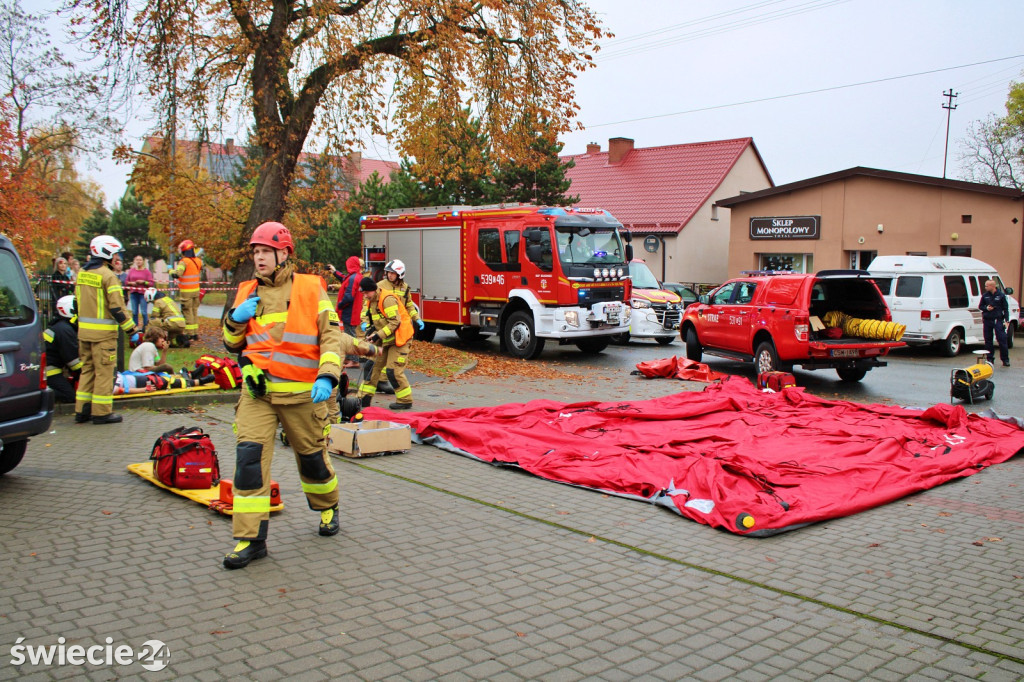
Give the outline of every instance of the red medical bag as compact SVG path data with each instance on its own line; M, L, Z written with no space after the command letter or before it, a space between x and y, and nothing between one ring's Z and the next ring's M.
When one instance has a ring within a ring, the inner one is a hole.
M758 376L758 388L763 389L770 389L773 391L778 392L785 388L797 386L796 380L793 374L788 372L776 371L761 372Z
M163 484L180 489L206 489L217 485L220 478L219 464L214 446L209 436L197 427L180 427L163 434L155 441L150 459L154 462L154 476Z

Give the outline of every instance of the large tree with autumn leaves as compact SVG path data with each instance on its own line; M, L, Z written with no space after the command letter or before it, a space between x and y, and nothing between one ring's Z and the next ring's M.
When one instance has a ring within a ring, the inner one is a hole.
M68 0L68 8L89 31L88 38L122 86L145 85L158 111L189 113L197 129L213 129L239 109L252 115L253 144L260 148L260 164L244 229L237 234L241 242L260 222L284 218L300 154L311 138L322 141L331 152L343 154L367 135L384 136L405 156L444 178L445 127L466 105L473 107L496 155L531 163L534 131L523 130L523 121L547 120L555 132L573 128L577 111L573 83L577 74L592 65L591 56L604 32L593 12L580 0L165 0L156 3L124 0Z

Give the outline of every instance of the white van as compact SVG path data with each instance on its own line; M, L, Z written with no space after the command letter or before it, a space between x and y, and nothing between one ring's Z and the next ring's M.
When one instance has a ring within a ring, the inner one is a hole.
M867 267L889 306L894 321L907 326L902 340L911 345L935 344L948 356L957 356L964 344L984 344L981 312L978 308L986 279L993 279L1007 296L1010 326L1007 333L1008 346L1012 347L1014 334L1019 322L1020 306L1012 296L1013 289L1004 286L996 270L985 262L970 257L878 256Z

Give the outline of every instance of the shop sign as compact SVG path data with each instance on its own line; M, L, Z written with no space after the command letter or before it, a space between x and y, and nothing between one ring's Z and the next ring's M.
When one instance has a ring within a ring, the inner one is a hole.
M820 216L791 216L789 217L764 217L750 218L750 238L754 240L789 239L820 239Z

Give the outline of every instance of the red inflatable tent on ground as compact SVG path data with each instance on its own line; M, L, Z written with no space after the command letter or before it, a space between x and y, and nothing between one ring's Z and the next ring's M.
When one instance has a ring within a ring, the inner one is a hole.
M823 399L790 387L777 394L759 391L747 380L733 376L700 392L684 392L648 401L559 403L543 399L520 404L419 413L395 413L374 407L363 411L367 419L385 419L411 425L419 440L493 464L514 465L543 478L663 505L690 519L739 534L765 536L868 509L1005 461L1024 448L1024 431L1017 422L968 414L960 405L939 404L924 410Z

